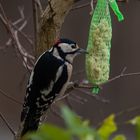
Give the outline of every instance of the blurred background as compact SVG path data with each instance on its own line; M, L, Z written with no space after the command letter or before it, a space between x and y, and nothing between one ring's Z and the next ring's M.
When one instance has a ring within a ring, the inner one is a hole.
M111 61L110 70L111 68L110 78L111 78L120 74L124 67L127 67L126 73L140 72L140 26L140 20L139 16L140 10L140 0L129 0L129 3L119 3L119 6L125 18L123 22L119 23L114 15L111 10L112 17L113 29L113 34L111 54ZM81 104L73 100L70 100L74 111L85 119L89 119L92 125L96 127L105 117L112 113L117 113L121 111L126 109L135 107L140 105L140 75L133 76L135 75L121 78L105 85L103 87L99 95L102 98L104 98L110 101L108 104L98 101L83 93L82 92L74 91L72 93L87 99L87 103ZM0 89L17 100L22 101L25 94L26 85L29 77L27 70L23 67L22 62L16 55L15 49L11 46L5 47L5 43L6 43L9 37L5 28L0 21ZM86 49L88 34L89 26L91 17L89 13L91 10L90 5L86 7L71 11L66 18L61 31L61 37L69 38L78 42L79 46ZM20 14L18 8L24 8L24 13L28 23L26 27L23 30L30 38L34 39L34 28L32 14L32 5L31 1L19 0L0 0L0 2L3 6L4 9L7 16L12 22L20 18ZM18 127L20 118L21 105L15 103L4 96L0 93L0 112L4 115L6 119L14 129L16 131ZM119 129L120 133L124 133L128 136L128 140L134 139L133 127L131 127L128 125L124 125L124 122L132 118L136 115L139 115L140 110L136 110L124 114L117 117L117 121L119 125ZM72 78L74 80L81 80L86 79L85 71L84 70L85 60L84 56L80 56L75 59L74 66L74 70ZM0 118L0 140L11 140L13 136L6 126L4 122ZM49 111L48 112L48 122L54 123L59 125L63 125L63 120L58 117ZM28 50L31 53L33 53L33 48L26 42L27 41L20 36L20 40ZM86 3L91 0L83 0L75 5L80 5ZM45 0L41 0L44 6L46 4Z

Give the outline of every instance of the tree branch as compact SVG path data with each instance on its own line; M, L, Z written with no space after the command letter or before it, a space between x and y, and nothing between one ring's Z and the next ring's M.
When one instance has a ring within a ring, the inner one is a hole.
M120 74L110 79L106 82L101 85L102 87L104 85L112 82L123 77L133 76L137 76L140 75L140 72L129 73L125 73L125 72L127 68L128 67L124 67Z
M23 103L17 100L11 96L10 96L5 92L1 89L0 90L0 94L1 94L12 101L18 104L22 105Z
M40 17L39 10L37 4L37 0L32 0L33 13L33 17L34 29L34 36L35 44L35 48L37 47L38 35L39 25L39 21ZM34 50L35 50L36 49L34 49Z
M7 127L14 136L16 136L16 134L12 127L11 126L2 114L0 111L0 117L6 125Z
M21 60L22 58L23 64L29 72L31 71L34 63L34 56L30 55L24 48L21 44L19 40L18 33L18 31L19 29L19 31L23 31L21 30L26 26L27 22L27 20L24 20L24 21L20 27L18 29L18 30L15 30L14 31L15 27L15 24L19 23L20 20L19 19L16 23L15 21L13 26L12 24L8 19L2 6L0 2L0 9L2 12L2 14L0 14L0 19L7 30L7 31L10 35L11 37L8 41L8 43L11 43L15 48L18 53L17 55L20 55ZM23 16L24 17L22 12L20 12L22 16L21 17L23 20ZM14 29L13 27L14 25Z

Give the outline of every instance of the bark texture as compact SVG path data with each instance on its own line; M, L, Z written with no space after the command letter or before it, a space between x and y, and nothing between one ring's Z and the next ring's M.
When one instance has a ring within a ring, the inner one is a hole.
M72 5L77 1L71 0L49 0L48 3L48 5L43 14L40 21L38 31L38 37L36 49L36 55L37 57L42 53L50 48L59 37L61 28L65 18L67 14L72 7Z

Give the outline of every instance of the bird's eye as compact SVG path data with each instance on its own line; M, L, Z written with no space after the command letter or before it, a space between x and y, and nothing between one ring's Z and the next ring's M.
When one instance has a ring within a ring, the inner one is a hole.
M76 48L76 46L77 45L73 44L72 43L71 48L75 49L73 48Z

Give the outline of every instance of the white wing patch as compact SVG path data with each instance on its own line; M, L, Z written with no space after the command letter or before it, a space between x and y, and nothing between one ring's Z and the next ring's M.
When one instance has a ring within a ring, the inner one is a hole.
M43 97L47 95L52 91L54 85L57 81L61 75L63 70L64 65L63 65L61 66L60 66L56 74L56 77L54 81L52 80L49 85L49 87L50 88L44 89L41 91L40 91L42 95L43 96L41 96L43 100L48 100L44 98L46 97Z
M47 89L43 89L41 92L40 90L41 94L41 98L44 100L42 101L47 101L51 99L52 98L54 97L46 98L46 97L52 90L54 85L57 81L61 75L63 70L64 65L63 65L61 66L60 66L56 74L56 77L54 82L53 79L50 83L49 88ZM40 105L40 102L37 102L36 104L38 108L41 108L46 106L49 104ZM54 100L49 101L51 102ZM38 99L39 101L39 98Z
M51 81L48 89L44 89L40 91L42 95L41 97L43 97L45 94L45 96L49 94L52 90L54 83L54 81Z
M29 82L27 86L27 88L31 86L29 85L31 85L33 81L34 71L32 71L30 77Z

